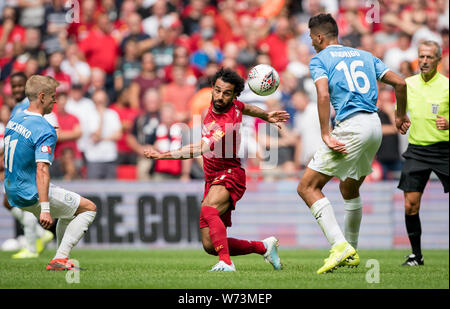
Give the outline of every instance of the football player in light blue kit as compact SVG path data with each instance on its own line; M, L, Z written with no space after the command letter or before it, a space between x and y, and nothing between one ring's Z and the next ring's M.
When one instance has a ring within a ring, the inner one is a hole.
M11 207L7 200L6 194L4 194L3 204L20 223L23 226L24 236L26 240L26 245L18 252L12 255L12 258L16 259L31 258L37 258L41 252L45 249L45 246L54 238L53 233L42 228L35 216L31 213L23 211L18 207ZM25 94L25 88L27 77L23 72L17 72L10 75L10 80L12 95L16 103L11 113L10 118L14 116L19 111L23 111L29 107L29 101ZM4 150L2 147L1 151L3 154Z
M403 79L391 71L377 58L365 51L339 45L337 24L330 14L319 14L309 19L310 36L314 47L318 54L311 59L309 68L317 90L319 118L322 138L325 145L317 151L308 166L298 186L298 193L308 206L331 246L330 257L324 260L324 264L317 272L318 274L332 271L339 266L359 266L360 260L356 250L362 213L362 205L359 189L366 176L372 172L371 163L380 145L382 136L381 125L377 112L377 79L394 87L398 105L403 106L406 102L406 85ZM322 192L322 188L333 177L340 177L340 190L344 200L345 214L344 235L337 223L332 206ZM330 102L336 113L336 125L332 132L329 125L330 115Z
M54 218L59 218L56 229L58 248L55 256L47 266L46 270L58 270L79 269L69 259L70 251L79 241L95 218L96 212L95 204L77 194L50 184L49 166L52 162L57 137L55 128L42 116L51 112L55 101L57 81L51 77L35 75L26 81L25 92L30 101L29 109L16 113L9 121L5 130L4 144L5 176L4 184L7 197L10 205L32 213L38 218L42 226L47 229L51 227Z

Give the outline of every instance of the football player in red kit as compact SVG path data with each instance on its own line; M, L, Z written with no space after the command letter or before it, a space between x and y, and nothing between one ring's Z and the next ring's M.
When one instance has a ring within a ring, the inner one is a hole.
M281 270L281 264L277 249L279 241L273 236L261 241L251 241L227 238L226 227L231 226L231 212L235 209L236 203L243 195L246 189L246 177L245 172L237 155L240 143L240 126L243 114L259 118L270 123L286 122L289 118L289 114L284 111L277 111L268 113L258 107L242 103L236 99L244 88L245 80L234 71L222 68L217 72L212 81L212 103L204 120L202 131L202 138L200 142L188 145L174 151L161 153L151 148L145 150L144 155L151 159L190 159L202 155L204 162L203 166L205 174L205 190L201 206L200 217L200 227L203 247L207 253L219 256L219 262L210 271L235 271L235 267L230 258L231 256L255 253L263 255L265 260L273 265L275 270Z

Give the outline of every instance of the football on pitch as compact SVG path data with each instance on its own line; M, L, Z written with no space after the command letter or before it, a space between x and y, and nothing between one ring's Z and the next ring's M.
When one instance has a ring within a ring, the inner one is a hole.
M280 79L278 73L272 66L264 64L260 64L252 68L249 73L247 81L250 89L255 93L262 96L266 96L271 94L275 92L279 85Z

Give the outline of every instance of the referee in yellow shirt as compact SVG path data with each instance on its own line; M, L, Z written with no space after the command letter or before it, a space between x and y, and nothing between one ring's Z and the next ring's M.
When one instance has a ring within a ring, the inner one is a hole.
M404 191L405 204L405 223L412 249L412 253L402 265L409 266L423 265L424 261L421 250L421 225L419 213L421 198L432 171L437 175L447 193L449 189L449 79L437 71L438 64L441 59L441 49L438 43L431 41L425 41L418 46L418 61L421 73L410 77L406 79L407 87L407 106L397 106L396 115L396 125L400 132L405 135L409 128L409 145L403 156L406 160L402 172L398 188ZM407 115L408 111L410 119Z

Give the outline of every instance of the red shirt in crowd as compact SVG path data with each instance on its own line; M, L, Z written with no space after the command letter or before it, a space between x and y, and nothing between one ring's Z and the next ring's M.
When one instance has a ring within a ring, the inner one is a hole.
M25 28L19 25L15 25L13 29L11 31L8 37L7 42L4 48L5 48L5 56L0 58L0 68L10 61L13 55L14 44L15 42L19 42L23 44L25 43ZM3 32L3 26L4 25L0 24L0 37L2 36Z
M42 72L42 75L52 77L60 83L60 85L56 88L57 92L63 92L68 93L71 89L71 77L67 74L62 71L55 72L54 68L49 67Z
M118 151L120 153L130 153L134 151L128 146L128 144L126 141L126 137L131 130L135 119L139 114L139 110L134 109L130 107L124 107L118 104L114 104L109 107L113 110L116 111L119 116L120 120L122 124L122 135L120 139L117 143Z
M59 113L54 109L57 119L60 130L65 131L72 131L75 127L80 125L77 117L69 113ZM63 150L69 147L73 151L75 159L81 159L82 156L78 148L76 140L67 141L59 142L56 145L54 154L55 158L61 157Z
M94 28L90 32L86 38L79 43L80 50L84 53L87 62L91 68L97 67L102 69L108 74L113 74L115 70L116 64L117 59L119 55L119 46L116 41L112 35L103 33L103 32L96 28Z

